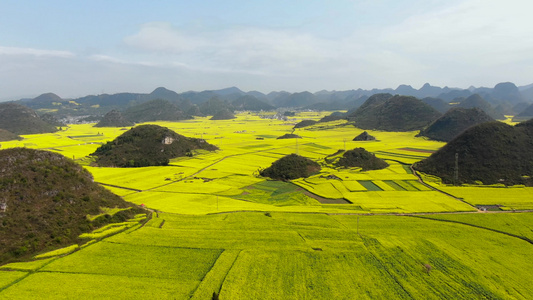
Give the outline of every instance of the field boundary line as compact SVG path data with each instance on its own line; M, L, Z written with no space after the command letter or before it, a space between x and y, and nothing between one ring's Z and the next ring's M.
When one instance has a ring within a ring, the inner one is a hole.
M223 250L211 268L204 276L200 281L196 289L192 293L191 297L188 299L202 299L202 293L206 294L205 293L205 285L209 285L209 282L204 281L207 279L213 280L213 278L209 278L211 272L219 272L225 270L224 276L218 280L214 279L219 282L216 284L215 290L213 291L220 295L220 292L227 276L230 271L235 263L242 250L229 249L221 249ZM225 260L228 255L232 264L225 265L226 262L221 260ZM212 271L215 269L223 269L219 270ZM212 292L208 292L209 296Z
M245 155L258 153L261 152L267 152L273 150L287 148L285 147L277 147L275 148L271 148L259 151L253 151L242 153L233 154L223 157L216 161L200 169L196 172L192 174L174 181L158 186L154 187L144 190L140 190L140 192L146 191L150 191L156 189L173 184L177 182L180 182L195 176L209 168L223 161L228 158L233 157Z
M95 180L95 183L105 186L107 186L117 188L128 190L134 191L137 192L142 192L143 190L136 189L132 188L126 187L115 185L99 182L96 182Z
M223 277L218 293L219 295L220 293L228 275L231 271L242 252L244 250L242 249L241 248L235 257L235 258L233 262L228 270L224 276L224 279Z
M502 234L523 240L533 245L533 240L530 239L526 237L507 232L482 226L454 220L436 219L422 216L418 215L406 215L408 216L423 219L436 221L454 223L469 226L494 232Z
M453 195L447 192L441 190L430 185L423 181L423 179L421 177L414 168L412 163L410 166L410 168L415 176L416 176L419 182L423 185L434 191L439 192L443 194L453 198L456 200L461 201L461 202L470 206L480 212L479 208L465 201L464 198L461 198Z
M3 287L0 287L0 293L12 286L20 282L30 276L38 272L42 272L41 269L58 259L62 258L64 256L68 255L67 253L66 255L58 256L34 270L31 270L27 271L27 274L16 280L10 283ZM79 251L79 247L78 250L77 250L73 252Z

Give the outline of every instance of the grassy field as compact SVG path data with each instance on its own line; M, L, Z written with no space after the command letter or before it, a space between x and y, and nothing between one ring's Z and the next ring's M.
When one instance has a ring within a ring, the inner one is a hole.
M460 298L527 299L533 296L530 286L532 262L528 258L531 252L531 244L521 239L504 234L510 231L520 237L522 225L531 223L531 213L513 214L516 220L504 219L501 224L478 218L489 215L471 214L448 215L444 218L460 219L461 222L443 222L432 217L330 215L326 214L243 212L199 216L161 213L142 228L129 233L118 234L69 255L39 264L34 262L17 264L16 271L0 271L0 278L8 285L0 293L4 299L22 299L37 294L50 299L66 299L83 295L95 298L109 296L136 298L148 297L185 299L190 297L201 299L215 292L220 293L220 299L304 299L405 298L428 299ZM499 233L484 228L484 223L503 231ZM521 220L509 229L504 222Z
M129 128L93 128L93 124L71 125L56 133L24 136L24 141L1 142L1 148L26 147L55 151L73 159L91 172L95 181L127 200L154 210L153 218L143 226L138 223L143 217L95 231L87 236L91 241L83 245L75 245L36 257L33 261L12 263L0 267L0 299L68 299L78 298L157 299L210 299L214 291L223 299L374 299L379 298L408 299L532 299L533 295L531 288L533 263L529 258L533 248L533 212L533 189L523 187L447 186L428 176L422 176L430 186L423 185L411 171L409 165L429 155L445 144L415 137L417 132L398 133L370 131L377 141L353 142L353 138L363 131L343 121L323 123L294 130L302 139L275 139L292 131L294 124L304 119L319 119L328 113L307 112L287 121L264 119L257 115L244 113L234 120L214 121L203 118L178 122L154 122L186 136L203 138L221 149L215 153L199 152L192 157L173 159L167 167L125 168L103 168L91 166L90 154L101 144L113 139ZM321 162L322 172L311 177L287 182L270 181L259 176L259 170L291 152ZM340 149L345 150L362 147L387 161L390 166L382 170L341 169L325 163L324 158ZM498 212L481 212L483 206L498 208Z

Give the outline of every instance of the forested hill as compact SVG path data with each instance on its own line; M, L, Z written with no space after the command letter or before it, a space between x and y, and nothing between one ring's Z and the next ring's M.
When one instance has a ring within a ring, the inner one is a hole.
M438 118L441 114L429 105L414 97L406 96L397 96L387 97L390 95L385 94L381 95L375 95L371 97L357 110L352 114L347 117L355 122L357 128L388 131L409 131L422 129L430 123Z
M0 128L16 134L29 134L48 133L57 131L56 127L44 121L38 116L34 110L22 105L14 103L0 103Z
M156 125L140 125L129 130L112 141L108 142L97 149L92 155L96 157L96 164L100 166L113 167L130 167L163 166L169 164L170 159L182 156L192 156L194 151L201 149L211 151L217 150L217 147L208 143L204 140L200 139L186 137L175 132L167 128Z
M101 215L101 208L125 208L133 206L94 182L91 174L80 166L59 154L45 151L22 148L13 148L0 151L0 165L3 169L0 173L0 188L2 192L0 198L0 264L15 259L25 258L43 250L80 242L78 236L84 232L89 232L109 222L116 221L122 221L133 216L140 211L129 209L117 214L114 218L102 217L90 222L86 215Z
M454 108L449 111L420 132L417 136L424 136L434 140L448 142L457 136L465 130L477 124L493 121L495 120L479 108L473 108L467 109L457 107L459 108Z
M446 183L454 183L455 163L457 154L458 172L457 184L482 182L484 184L495 184L499 183L507 185L523 184L533 186L533 119L525 122L512 126L499 122L488 122L471 127L426 159L415 164L415 168L422 172L440 177Z

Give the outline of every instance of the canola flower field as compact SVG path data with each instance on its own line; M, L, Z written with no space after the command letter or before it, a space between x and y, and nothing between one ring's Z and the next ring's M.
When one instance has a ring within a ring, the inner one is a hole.
M363 131L343 121L328 122L293 130L294 124L304 119L318 119L330 113L305 112L286 122L249 113L241 113L236 120L213 121L205 118L176 122L153 122L186 136L201 138L221 148L215 152L198 152L192 157L173 159L168 167L108 168L92 167L89 155L100 145L115 138L129 128L94 128L93 124L71 125L55 133L25 136L23 141L1 142L1 148L26 147L54 151L74 160L89 170L97 182L130 202L148 207L153 213L86 234L87 243L40 254L33 261L12 263L0 267L0 299L66 299L89 298L144 299L211 299L214 292L222 299L464 299L532 299L533 263L530 258L533 248L533 188L522 187L482 186L446 186L430 176L422 174L423 184L408 166L442 147L444 143L414 137L418 132L390 132L368 131L377 141L356 142L351 140ZM291 152L302 155L323 164L320 174L286 183L268 180L259 176L259 170ZM339 169L325 163L325 158L340 149L347 150L362 147L387 161L390 166L382 170ZM302 139L275 139L290 132L300 135Z

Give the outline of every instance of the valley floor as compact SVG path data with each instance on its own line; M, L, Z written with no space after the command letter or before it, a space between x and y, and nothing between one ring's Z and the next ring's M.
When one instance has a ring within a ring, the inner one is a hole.
M421 173L425 183L421 183L408 166L440 148L444 144L414 137L416 133L370 132L378 141L358 142L350 141L363 131L337 121L296 130L303 139L277 140L278 136L291 132L294 123L304 118L319 119L324 113L306 113L289 122L261 118L244 113L235 121L211 121L203 118L178 123L156 122L186 136L201 137L222 149L214 153L197 153L194 157L173 160L170 166L132 169L89 167L89 156L101 143L112 139L122 133L120 129L74 125L55 134L27 136L21 141L2 143L2 148L21 146L56 151L84 165L99 183L132 203L145 206L154 213L144 226L130 227L118 233L93 239L83 247L70 253L0 266L0 299L70 299L85 298L144 299L210 299L215 292L222 299L515 299L532 299L533 230L533 189L524 187L478 186L451 187ZM349 149L363 147L391 164L387 169L366 172L356 169L337 169L324 163L321 174L287 183L268 181L258 176L258 171L286 154L295 153L320 161L340 149Z

